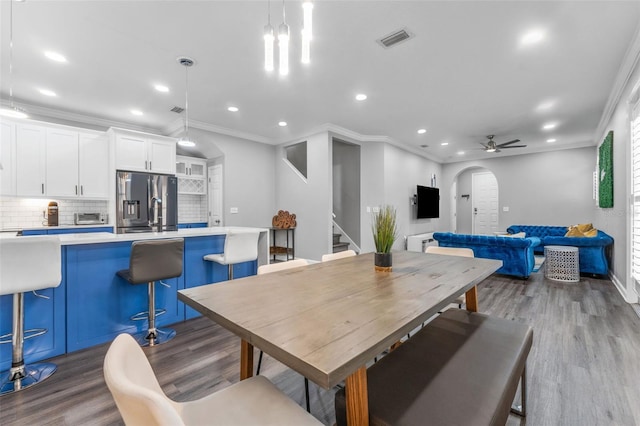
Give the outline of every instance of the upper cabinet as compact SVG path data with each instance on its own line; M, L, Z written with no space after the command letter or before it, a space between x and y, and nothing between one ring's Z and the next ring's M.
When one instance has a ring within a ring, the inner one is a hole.
M137 171L158 173L175 175L176 171L176 143L174 139L156 135L148 134L120 129L113 128L108 131L115 143L115 164L117 170Z
M0 121L0 195L12 196L16 194L15 175L15 151L16 147L15 142L15 126L11 123L1 120Z
M183 156L176 156L176 175L178 178L178 192L182 194L206 195L206 181L207 167L205 159Z
M108 171L109 149L108 140L103 132L97 132L65 126L60 126L30 121L18 122L4 121L1 123L0 158L1 194L28 197L41 197L109 199L108 186L109 178Z

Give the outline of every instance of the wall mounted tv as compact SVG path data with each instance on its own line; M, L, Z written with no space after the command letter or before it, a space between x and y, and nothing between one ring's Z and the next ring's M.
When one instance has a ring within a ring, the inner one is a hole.
M439 193L439 189L437 188L428 187L417 185L417 219L430 218L439 218L439 204L440 198Z

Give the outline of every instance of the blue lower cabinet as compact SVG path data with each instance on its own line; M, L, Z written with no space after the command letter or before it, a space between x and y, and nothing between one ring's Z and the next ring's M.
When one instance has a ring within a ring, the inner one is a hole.
M208 226L207 222L198 222L196 223L184 223L178 224L178 229L182 229L201 228L205 228Z
M69 234L74 233L87 233L104 232L108 232L113 233L113 227L97 227L93 228L61 228L39 229L27 229L22 231L22 236L45 235Z
M224 235L217 235L215 236L193 237L185 238L185 255L184 266L185 288L197 287L201 285L219 282L227 280L228 274L228 267L214 262L203 260L204 255L220 253L224 252ZM257 271L257 261L252 261L234 265L234 278L237 279L251 275L255 275ZM186 306L185 318L190 319L200 315L196 310Z
M66 350L65 331L65 254L63 248L62 257L62 281L59 287L37 291L39 295L46 295L49 299L39 298L31 292L24 293L24 329L28 330L44 328L48 330L45 334L24 340L24 359L27 364L63 354ZM0 335L12 333L13 294L0 297ZM0 371L6 371L11 367L12 353L12 347L11 343L0 345ZM9 343L12 338L8 337ZM25 336L31 334L27 332Z
M128 269L131 246L131 241L122 243L94 244L67 246L67 351L70 352L110 341L121 333L134 333L146 330L148 324L146 320L138 321L130 320L132 315L147 310L148 305L147 284L133 285L116 275L117 270ZM184 276L164 281L171 286L167 288L156 282L156 309L166 309L166 313L156 318L157 327L178 322L184 320L184 304L177 301L177 290L184 288Z

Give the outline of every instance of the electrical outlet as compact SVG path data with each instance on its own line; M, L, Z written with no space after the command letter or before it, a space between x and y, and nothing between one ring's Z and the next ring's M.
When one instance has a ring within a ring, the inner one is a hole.
M230 209L230 213L233 214L237 214L238 212L238 208L236 207L231 207Z
M371 207L369 206L366 207L366 212L369 213L371 213Z
M503 206L503 212L509 212L510 208L507 206Z
M374 206L373 208L373 212L375 213L379 213L380 209L378 206Z

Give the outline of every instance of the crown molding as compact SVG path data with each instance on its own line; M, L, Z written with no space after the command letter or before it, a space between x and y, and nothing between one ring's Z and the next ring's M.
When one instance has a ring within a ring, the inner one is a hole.
M111 127L124 128L144 132L152 132L157 133L159 129L152 127L136 125L131 123L101 118L93 116L75 113L67 111L20 102L14 101L14 105L24 110L27 114L37 116L37 119L46 118L63 120L79 124L90 125L94 126L104 131ZM0 106L9 107L10 103L5 100L0 100Z
M601 135L605 134L608 126L617 106L618 106L622 96L636 67L640 61L640 23L636 30L635 36L628 48L617 75L611 92L605 107L599 123L593 136L594 144L599 144Z
M195 129L202 130L234 137L261 143L273 145L278 144L271 139L248 132L241 131L220 126L199 121L189 120L189 129ZM179 117L163 129L167 135L176 136L184 126L184 121Z

